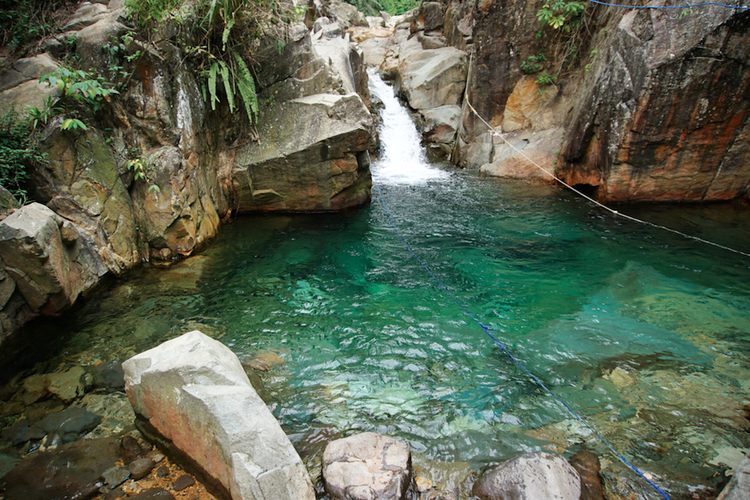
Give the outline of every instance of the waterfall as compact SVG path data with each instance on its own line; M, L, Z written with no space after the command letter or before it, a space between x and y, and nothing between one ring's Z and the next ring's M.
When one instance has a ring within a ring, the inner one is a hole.
M400 185L414 185L423 184L429 181L448 177L448 173L430 165L426 158L420 142L420 135L411 117L395 95L393 89L385 83L376 71L369 70L370 92L381 100L385 106L382 112L382 124L379 130L381 145L381 157L373 166L373 173L381 184Z

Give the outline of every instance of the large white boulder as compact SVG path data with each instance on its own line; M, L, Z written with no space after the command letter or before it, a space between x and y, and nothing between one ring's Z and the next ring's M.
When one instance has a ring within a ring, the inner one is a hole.
M298 454L274 417L252 387L239 361L229 348L196 330L133 357L123 363L126 392L136 412L144 418L161 434L228 490L233 500L314 500L315 496L309 476Z

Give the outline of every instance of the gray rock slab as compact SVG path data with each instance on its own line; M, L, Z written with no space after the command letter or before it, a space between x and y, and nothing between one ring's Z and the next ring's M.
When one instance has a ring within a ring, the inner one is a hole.
M468 57L466 53L453 47L446 47L437 49L415 51L399 63L399 85L401 90L406 96L412 108L422 110L447 105L456 105L460 104L465 87L468 63Z
M568 500L579 500L581 493L581 483L579 474L562 456L541 452L524 454L508 461L486 474L475 483L473 489L473 494L483 500L532 500L545 499Z
M153 427L228 490L233 499L313 500L315 496L310 478L296 451L276 420L252 387L239 361L229 348L197 331L192 331L123 362L126 391L136 412L148 420Z

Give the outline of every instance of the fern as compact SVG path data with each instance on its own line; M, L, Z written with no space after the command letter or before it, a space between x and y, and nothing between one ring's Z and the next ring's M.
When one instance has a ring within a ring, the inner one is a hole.
M234 92L232 88L231 83L228 65L222 61L219 62L221 74L227 96L228 103L230 107L230 112L234 113L235 104L234 101Z
M214 62L211 66L209 72L208 83L211 105L212 110L215 110L215 105L219 100L217 96L216 87L217 76L219 71L219 62Z
M232 51L238 67L237 84L249 120L252 124L253 116L257 116L258 108L258 104L254 81L252 75L242 57L237 53Z

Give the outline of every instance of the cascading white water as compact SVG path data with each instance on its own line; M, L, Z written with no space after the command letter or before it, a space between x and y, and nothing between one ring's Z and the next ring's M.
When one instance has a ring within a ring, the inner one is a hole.
M373 173L377 178L378 182L385 184L413 185L426 183L427 181L447 177L447 173L429 164L420 143L420 136L411 117L396 97L392 88L386 84L375 70L369 70L370 92L379 98L385 104L382 113L382 124L379 131L382 148L381 158L373 166Z

